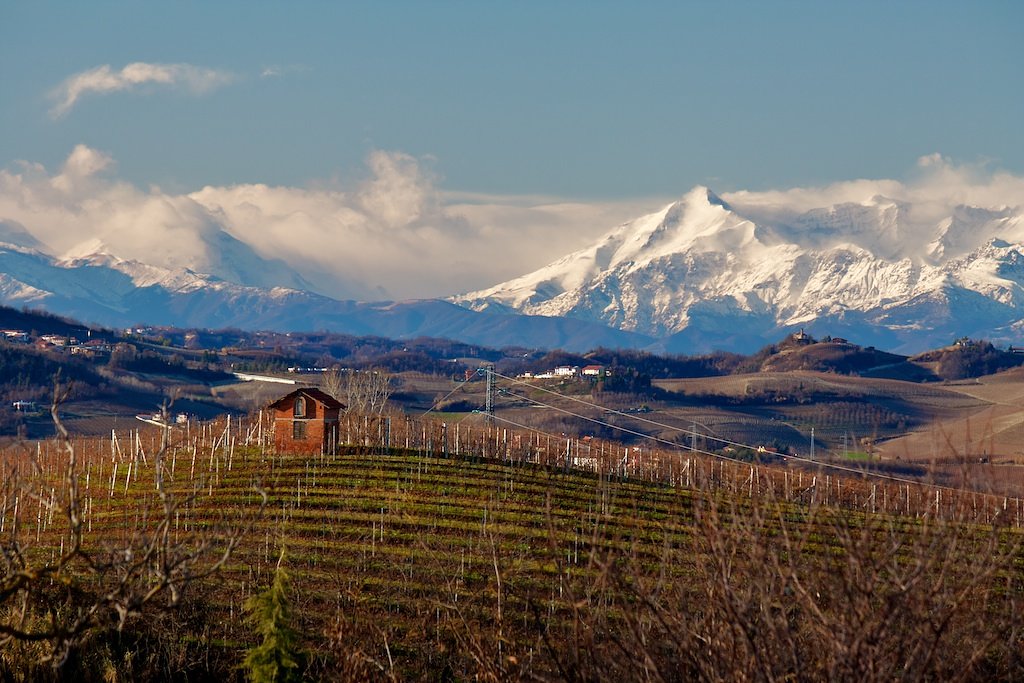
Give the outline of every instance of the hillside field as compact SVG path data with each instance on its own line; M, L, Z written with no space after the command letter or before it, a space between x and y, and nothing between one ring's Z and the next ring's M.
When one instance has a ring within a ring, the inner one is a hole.
M665 414L675 416L681 429L689 421L699 424L704 420L733 439L750 443L758 438L789 446L802 455L808 454L810 428L814 426L817 451L837 462L858 458L862 463L941 483L1017 495L1024 492L1024 370L1014 369L970 379L922 384L893 380L808 372L764 373L709 379L658 380L656 385L681 395L701 397L729 412L723 428L714 425L724 419L711 410L697 406L665 408Z
M571 459L548 439L492 428L461 431L462 451L490 456L456 455L440 422L408 423L386 451L367 439L374 428L369 418L346 426L352 445L337 455L297 456L272 452L259 425L212 423L169 432L170 446L161 450L159 430L73 442L77 475L67 479L68 451L55 442L10 448L3 452L4 626L37 633L90 613L85 635L9 641L0 648L0 664L11 679L51 677L46 655L67 650L61 675L79 680L241 679L244 653L260 641L246 617L245 600L268 589L279 565L289 574L290 626L298 634L300 667L309 678L337 680L724 680L794 677L801 680L1008 679L1024 675L1020 639L1024 590L1020 501L899 485L887 489L869 482L699 459L646 461L663 473L657 482L611 443L597 472L578 471L588 451L570 441ZM70 508L78 509L81 551L68 549L75 528ZM61 582L17 578L52 574ZM177 605L167 604L172 588L181 592ZM226 556L218 572L199 578Z

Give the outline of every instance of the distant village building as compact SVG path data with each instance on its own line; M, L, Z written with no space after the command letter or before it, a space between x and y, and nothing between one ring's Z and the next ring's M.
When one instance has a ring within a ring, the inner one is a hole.
M565 378L582 376L583 377L593 378L610 374L603 365L588 365L581 368L578 366L559 366L547 371L535 373L529 372L524 372L516 377L523 379L546 379Z
M39 340L53 346L61 347L78 345L79 341L76 337L66 337L59 335L47 334L39 337Z
M74 338L67 338L56 335L47 334L39 337L34 340L32 344L37 350L46 351L53 351L65 353L78 344L78 340Z
M344 406L327 393L315 388L304 388L293 391L270 404L269 408L274 411L275 443L278 452L307 453L335 452L338 441L339 412Z
M812 340L811 336L805 332L802 327L800 330L792 335L792 339L799 343L810 343Z
M153 337L156 331L154 327L136 327L134 328L124 328L124 337Z
M71 353L74 355L82 355L95 358L96 357L109 355L112 351L111 345L106 341L99 339L92 339L84 343L76 345L71 347Z

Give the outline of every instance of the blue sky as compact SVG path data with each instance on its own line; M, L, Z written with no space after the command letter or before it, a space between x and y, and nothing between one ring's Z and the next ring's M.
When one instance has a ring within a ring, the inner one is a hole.
M23 159L56 169L79 143L115 158L118 177L142 188L154 183L177 191L252 182L295 186L360 176L367 155L378 149L405 153L419 160L447 191L541 195L592 200L676 196L700 182L721 191L819 185L845 179L905 177L921 156L937 152L957 162L986 164L1015 173L1024 172L1024 2L698 2L404 2L326 3L213 2L209 3L11 2L0 4L0 167ZM204 87L147 83L119 90L85 92L59 117L56 90L71 77L107 65L113 74L136 62L159 65L185 65L224 76L221 83Z

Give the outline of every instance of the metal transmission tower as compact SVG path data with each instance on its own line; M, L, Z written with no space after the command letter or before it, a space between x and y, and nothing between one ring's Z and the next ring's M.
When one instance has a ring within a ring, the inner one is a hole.
M485 374L486 386L485 411L488 417L493 416L493 401L494 379L494 365L488 365L482 368Z

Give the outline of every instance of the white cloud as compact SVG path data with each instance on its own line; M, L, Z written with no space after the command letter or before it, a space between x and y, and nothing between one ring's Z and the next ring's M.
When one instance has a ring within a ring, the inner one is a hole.
M946 165L950 165L950 161L937 152L919 157L917 161L917 166L920 168L925 168Z
M101 248L117 256L165 266L183 266L206 272L218 265L214 239L221 230L244 242L266 258L283 259L323 293L340 298L413 298L442 296L481 288L536 268L595 239L613 225L652 208L659 203L569 203L546 198L444 195L429 164L403 153L376 151L369 155L363 179L346 186L328 184L307 188L253 184L203 188L193 193L171 194L156 188L142 189L113 177L114 159L101 152L80 144L57 172L51 173L38 164L22 162L12 169L0 170L0 220L18 221L56 255L82 256Z
M781 239L791 239L804 246L827 247L842 240L889 258L909 258L931 262L963 255L985 243L987 233L967 227L972 219L956 209L960 206L975 207L999 213L1008 208L1019 210L1024 204L1024 178L1000 171L992 171L983 164L959 164L937 154L919 158L906 180L864 179L834 183L826 186L763 192L736 192L724 194L723 198L743 215L762 225L772 225ZM841 204L862 205L867 210L841 211L835 214L840 225L849 220L848 229L804 231L807 225L818 225L817 221L805 224L800 215L816 209L815 215ZM894 204L898 207L898 224L891 230L865 229L861 219L875 211L889 211ZM1003 226L1000 238L1015 242L1024 238L1019 222L1010 222ZM949 232L954 215L960 215L958 226Z
M53 118L59 118L68 113L83 96L91 93L104 94L152 85L181 89L193 94L203 94L231 82L235 77L228 72L187 64L160 64L137 62L126 65L119 71L114 70L107 64L72 75L51 92L51 98L56 102L50 113Z
M108 155L83 145L79 143L73 150L65 162L60 173L52 179L52 186L65 192L70 192L77 186L79 187L90 178L97 175L113 165L113 159Z
M50 175L38 164L21 164L21 172L0 171L0 216L26 223L27 229L55 255L86 255L99 249L117 256L165 266L184 267L211 272L219 255L213 252L208 238L220 229L219 224L203 208L185 196L166 195L156 190L142 191L128 183L107 177L107 173L113 166L112 157L83 145L77 145L57 174Z
M307 66L299 64L279 65L275 64L266 66L260 71L260 78L273 78L282 77L291 74L307 72L311 69Z
M480 288L534 269L598 237L611 226L652 207L648 204L528 204L498 197L465 202L445 196L437 187L437 178L422 161L402 153L375 151L367 159L368 177L350 187L325 187L314 189L244 185L205 188L189 196L213 214L221 216L233 234L254 246L260 253L276 255L299 267L323 292L337 296L351 296L339 284L342 277L364 284L363 296L414 298L443 296Z
M812 209L844 203L868 204L878 196L913 205L923 219L925 214L948 215L954 206L963 205L995 209L1024 205L1024 178L1004 171L992 171L984 164L955 163L937 153L917 159L915 172L904 180L882 179L862 179L839 182L824 186L759 192L741 191L723 194L724 199L739 208L757 215L787 216L805 212Z

